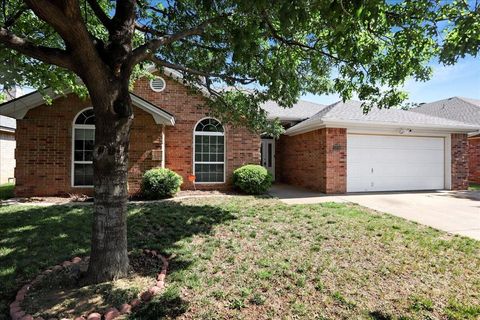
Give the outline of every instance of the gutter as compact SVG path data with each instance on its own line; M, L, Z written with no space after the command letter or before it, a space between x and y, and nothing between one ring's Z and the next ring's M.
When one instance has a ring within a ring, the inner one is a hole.
M427 124L418 124L394 122L363 121L351 120L325 120L320 119L302 123L290 128L285 131L286 135L292 136L296 135L317 129L329 127L332 128L370 128L374 127L379 128L405 128L426 129L435 131L468 133L470 132L479 131L479 128L475 126L465 125L449 125Z

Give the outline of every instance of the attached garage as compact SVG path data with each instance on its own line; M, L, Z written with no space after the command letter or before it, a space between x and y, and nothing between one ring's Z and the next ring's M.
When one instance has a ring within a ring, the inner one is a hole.
M280 139L278 147L281 151L279 163L282 167L280 174L281 181L325 193L400 191L435 190L443 189L462 190L468 189L468 157L467 134L479 130L476 126L399 109L382 109L374 108L365 114L359 101L344 101L327 106L311 117L287 129L285 138Z
M347 134L347 192L392 191L445 189L445 137L423 137L409 136L375 135Z

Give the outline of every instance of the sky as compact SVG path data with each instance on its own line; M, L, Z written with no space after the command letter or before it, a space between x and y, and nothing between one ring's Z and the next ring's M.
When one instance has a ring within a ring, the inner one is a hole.
M407 102L418 103L434 101L457 96L480 99L480 56L476 57L468 57L461 59L454 66L446 66L436 63L431 64L433 71L433 76L428 82L417 82L412 79L407 80L403 88L409 95ZM300 98L306 100L317 103L324 104L330 104L340 100L339 95L323 95L319 96L310 94Z

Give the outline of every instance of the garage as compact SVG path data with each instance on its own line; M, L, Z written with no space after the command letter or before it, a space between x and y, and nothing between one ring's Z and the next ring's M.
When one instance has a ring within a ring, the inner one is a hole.
M416 190L432 190L445 188L445 142L443 137L430 137L381 135L347 134L347 192L395 191Z

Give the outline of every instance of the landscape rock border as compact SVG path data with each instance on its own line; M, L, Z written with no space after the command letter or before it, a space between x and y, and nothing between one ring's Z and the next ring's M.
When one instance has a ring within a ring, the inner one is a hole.
M161 292L165 285L165 279L168 267L168 259L154 250L144 249L143 253L152 257L160 259L162 262L162 269L157 275L155 285L140 293L137 298L121 305L119 309L113 307L107 310L103 315L97 312L90 313L86 317L84 316L75 317L74 320L112 320L124 314L128 314L143 304L150 301L153 297ZM25 285L17 292L15 301L10 304L10 315L13 320L45 320L41 317L36 317L36 318L22 310L21 305L29 290L51 273L71 266L81 262L83 258L75 257L73 259L67 260L44 271L40 274L31 282ZM68 320L70 319L64 318L60 320ZM89 257L85 257L83 260L87 259Z

